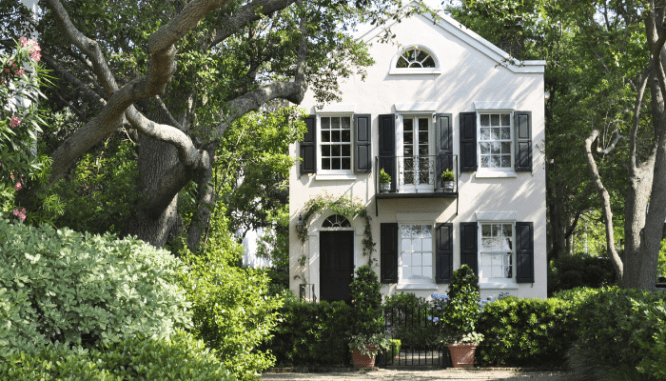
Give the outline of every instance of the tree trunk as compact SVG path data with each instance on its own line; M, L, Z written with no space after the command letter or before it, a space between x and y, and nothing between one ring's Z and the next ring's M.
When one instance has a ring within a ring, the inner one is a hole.
M154 203L153 198L159 195L158 182L169 169L178 162L178 154L176 148L170 144L154 140L142 134L139 140L139 154L138 165L140 180L140 190L142 197L137 208L137 218L128 225L127 233L134 235L156 247L164 247L171 231L174 227L178 217L177 210L177 203L178 195L176 194L166 208L162 210L156 210L145 207Z
M656 159L647 163L635 172L639 174L630 179L625 207L625 251L624 256L625 272L620 286L627 288L652 289L656 281L658 255L663 232L663 225L666 214L666 150L665 141L666 123L664 98L657 81L654 77L650 82L652 101L652 117L655 134L654 138L657 143L657 150ZM648 201L651 209L647 212ZM662 63L664 56L662 48Z

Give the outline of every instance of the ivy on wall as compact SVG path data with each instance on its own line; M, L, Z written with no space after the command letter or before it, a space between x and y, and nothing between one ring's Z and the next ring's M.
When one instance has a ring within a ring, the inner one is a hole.
M344 195L338 199L328 194L314 196L305 204L305 213L302 215L305 226L309 226L313 217L318 213L324 210L329 210L345 217L350 221L357 217L362 217L365 223L364 236L362 242L363 250L363 254L369 257L369 263L372 264L374 260L371 255L375 250L376 243L374 242L370 223L371 219L364 205L358 200ZM303 243L308 239L307 228L297 232L298 237Z

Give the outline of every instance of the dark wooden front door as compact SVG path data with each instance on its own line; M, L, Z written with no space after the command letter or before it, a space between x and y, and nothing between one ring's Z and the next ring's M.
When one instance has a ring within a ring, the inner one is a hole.
M322 231L320 234L320 280L321 300L332 301L351 301L350 287L353 277L353 245L354 231Z

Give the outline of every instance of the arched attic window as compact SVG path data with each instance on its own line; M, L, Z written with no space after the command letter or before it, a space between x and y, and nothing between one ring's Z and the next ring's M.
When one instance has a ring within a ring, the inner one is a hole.
M422 49L416 47L407 49L403 52L398 60L397 60L395 68L400 69L412 69L433 68L437 68L436 62L432 55L428 52Z
M326 220L322 223L322 227L325 228L347 228L351 227L351 225L347 218L341 215L332 215L326 218Z

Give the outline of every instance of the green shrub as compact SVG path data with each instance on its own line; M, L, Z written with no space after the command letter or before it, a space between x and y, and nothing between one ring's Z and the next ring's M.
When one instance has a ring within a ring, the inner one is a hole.
M610 288L591 296L577 308L576 313L579 323L578 338L569 356L569 363L576 375L590 379L623 379L662 380L666 379L666 361L664 357L666 350L666 293L626 289Z
M268 286L270 279L261 271L247 268L240 268L235 265L240 255L241 246L235 243L232 236L225 230L216 234L214 242L208 245L205 251L198 255L186 255L186 260L190 265L190 272L183 280L189 299L193 304L193 333L219 354L226 367L238 379L253 379L256 372L260 372L274 364L273 356L259 349L262 343L269 338L276 324L277 310L282 304L282 298L268 295Z
M350 306L343 301L333 302L322 301L317 303L304 302L292 297L287 299L283 307L279 310L280 314L273 338L267 344L265 348L270 349L277 359L277 364L298 366L307 365L349 365L351 358L350 353L347 346L349 342L349 328L352 322Z
M567 255L551 261L548 271L548 295L552 295L554 292L580 287L585 287L598 288L616 284L616 276L610 259L606 257L595 257L582 254L575 255Z
M566 352L575 338L573 302L556 298L542 299L528 299L508 297L487 304L483 309L477 327L478 331L486 337L477 350L476 357L480 363L515 365L528 365L545 364L558 365L564 363Z
M467 265L463 264L458 270L454 271L448 293L448 301L444 305L444 314L446 329L446 334L445 341L449 343L472 342L478 342L482 337L475 337L478 332L476 326L479 316L479 305L480 299L478 279L473 270Z
M169 337L177 327L190 327L191 319L184 291L178 286L179 274L185 270L181 261L166 251L157 249L133 238L118 239L112 235L103 236L78 233L66 228L56 230L48 226L33 227L21 224L12 224L5 220L0 220L0 333L0 359L19 352L31 353L48 344L58 342L64 345L98 346L137 336L163 338Z
M356 276L350 285L352 301L352 316L351 331L352 335L363 335L367 337L377 334L382 333L385 327L384 320L382 315L380 285L377 275L369 266L365 265L358 268L356 272Z
M195 339L189 334L180 331L172 335L171 339L130 339L111 344L103 349L76 347L71 348L65 344L48 345L32 354L14 354L0 364L0 380L80 380L84 381L111 380L125 381L138 380L232 380L231 376L213 353L206 349L204 343Z

